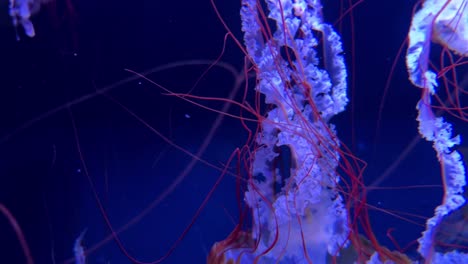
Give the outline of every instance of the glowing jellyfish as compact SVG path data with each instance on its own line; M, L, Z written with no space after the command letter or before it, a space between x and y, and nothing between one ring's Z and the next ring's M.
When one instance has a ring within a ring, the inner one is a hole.
M9 0L9 9L8 9L11 20L16 32L16 39L20 41L20 35L18 31L18 27L22 27L25 35L29 37L33 37L37 34L31 19L31 18L42 10L44 6L49 9L49 12L55 28L57 28L65 26L68 33L73 35L73 42L77 42L76 29L76 13L74 9L74 6L70 0L65 0L65 10L59 12L57 8L57 1L53 0Z
M340 148L340 143L336 136L334 126L329 123L330 118L344 110L348 100L346 94L346 70L343 57L340 38L330 25L323 22L321 1L267 1L268 17L276 22L276 32L267 32L261 25L267 21L256 0L243 0L241 13L245 44L251 60L256 65L257 81L256 90L265 95L265 102L275 106L261 122L262 131L257 136L248 186L244 199L252 211L252 230L250 234L237 230L227 239L214 246L209 257L209 263L274 263L278 261L286 263L326 263L327 258L336 257L342 249L348 247L350 234L347 211L337 187L341 176L336 172L342 157L346 155ZM291 161L288 173L275 166L275 160L290 152ZM319 44L323 45L322 68L316 49Z
M41 4L47 2L47 0L9 0L9 13L13 24L15 28L22 26L26 35L29 37L35 37L35 30L33 25L31 21L31 16L39 12ZM19 36L17 33L17 38L19 41Z
M346 88L346 71L339 37L333 27L323 22L321 2L317 0L273 0L265 1L243 0L242 16L246 50L256 74L256 90L263 95L267 104L267 114L242 105L244 110L249 109L261 126L255 140L243 154L243 164L248 172L243 197L248 207L242 208L238 225L226 239L213 245L208 263L413 263L406 255L392 252L380 246L371 230L367 213L366 190L362 175L363 163L347 149L337 137L335 127L330 122L331 118L344 110L348 102ZM464 170L457 152L450 151L459 141L459 137L452 137L450 125L436 116L430 106L431 93L435 94L436 74L429 70L429 53L430 41L438 43L458 56L466 56L467 1L426 1L414 18L409 40L408 67L411 79L416 86L423 88L423 95L419 105L420 132L428 139L433 141L443 168L446 196L435 217L428 221L428 229L421 240L420 251L428 263L443 263L449 259L457 263L464 263L465 255L455 252L436 253L434 241L444 234L442 222L455 223L466 214L458 210L463 201ZM15 25L23 26L27 35L33 36L35 32L29 17L36 11L29 4L41 1L11 1L11 14ZM74 249L77 263L85 263L85 248L81 244L84 232L76 241ZM164 261L173 250L173 245L166 255L154 262ZM185 114L185 119L194 119L194 115Z
M340 38L331 27L322 21L321 1L266 1L268 11L264 11L257 1L244 0L242 10L244 38L248 53L257 70L257 90L264 95L266 103L275 106L261 122L262 130L258 136L245 200L252 211L252 232L241 231L241 223L227 239L214 245L209 258L209 263L334 263L412 263L409 258L388 251L380 246L370 230L363 230L370 239L369 247L364 246L360 239L354 218L365 216L365 193L356 201L352 201L354 196L344 197L339 185L340 177L345 176L353 178L349 192L353 194L362 182L351 164L359 163L353 155L342 149L336 136L334 126L329 123L330 118L343 110L347 102L346 93L346 70L343 62ZM422 136L433 143L442 167L445 195L443 202L436 210L436 215L427 221L427 228L419 242L419 251L426 263L467 262L466 254L454 251L443 254L434 254L434 238L443 217L461 206L464 202L465 170L459 154L451 148L460 143L460 138L452 136L451 125L433 113L430 104L430 97L436 84L436 74L428 69L430 40L439 43L460 56L466 56L468 45L468 9L466 1L427 1L419 12L415 14L409 35L407 63L411 81L417 86L423 88L423 95L418 105L419 130ZM286 175L276 166L275 159L283 155L283 147L291 150L290 174ZM343 259L348 246L356 251L354 258ZM262 26L269 23L266 18L276 21L275 30L267 30ZM351 206L355 206L353 217L349 215ZM344 175L338 175L338 171L342 171Z
M421 88L427 88L431 93L435 93L433 89L436 84L435 77L435 73L429 70L430 41L433 41L462 56L468 56L468 3L464 0L454 0L442 1L433 0L424 2L421 9L414 15L408 36L409 38L408 51L406 59L411 82L415 85Z
M468 3L464 0L452 0L448 1L426 1L424 8L420 11L423 15L425 9L432 9L433 11L437 11L433 24L433 29L432 40L446 47L457 54L464 56L468 56Z
M437 74L429 69L429 60L431 41L438 43L457 54L461 56L468 56L468 3L464 0L456 0L438 1L426 1L418 12L414 15L409 34L409 43L406 61L411 82L416 86L422 89L422 95L417 107L419 114L418 118L420 134L427 140L432 142L440 163L444 187L444 198L442 204L435 209L435 215L427 221L427 229L419 240L419 251L424 258L432 263L442 263L451 259L458 259L457 263L466 262L468 258L465 254L454 251L450 252L445 256L438 253L434 253L436 233L444 217L460 208L465 202L463 194L466 182L465 171L460 153L452 148L460 144L460 136L452 136L452 126L441 117L437 117L431 106L431 97L436 94L437 80Z

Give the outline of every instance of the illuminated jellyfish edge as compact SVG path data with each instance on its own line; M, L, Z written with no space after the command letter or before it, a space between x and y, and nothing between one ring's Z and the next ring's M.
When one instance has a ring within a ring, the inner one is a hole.
M456 49L456 47L467 47L468 45L447 45L445 35L440 35L444 32L433 32L433 27L439 28L449 21L448 17L462 16L461 25L451 29L464 31L452 33L458 37L451 40L455 42L467 41L460 36L466 35L468 24L468 13L459 10L463 7L466 12L468 5L462 6L463 1L459 0L445 1L439 1L429 0L424 3L421 9L416 12L413 18L408 36L409 41L406 62L410 81L416 86L422 89L422 98L417 104L419 128L419 133L428 141L433 142L433 148L437 151L437 156L442 168L442 175L444 179L444 196L442 204L436 207L434 216L426 221L426 229L418 240L419 244L418 250L425 260L434 263L448 263L453 260L457 263L468 262L468 255L454 250L447 253L434 252L434 239L437 228L445 216L461 207L465 202L463 195L463 188L466 184L465 168L460 155L453 147L460 144L460 136L452 136L452 125L444 121L442 117L436 117L431 108L431 96L436 92L434 87L437 87L436 74L429 69L430 40L440 43L460 55L468 56L468 53Z

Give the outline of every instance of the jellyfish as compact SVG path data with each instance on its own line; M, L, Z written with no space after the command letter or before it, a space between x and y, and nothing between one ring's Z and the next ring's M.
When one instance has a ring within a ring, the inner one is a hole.
M447 256L434 252L435 244L435 234L444 218L455 212L465 203L464 192L466 181L466 171L460 153L454 148L461 143L460 135L452 136L452 125L442 117L436 115L432 108L432 97L437 93L436 89L438 85L436 73L430 69L429 60L431 45L431 41L440 45L461 57L468 57L468 3L463 0L448 1L425 1L420 10L415 13L408 36L409 41L406 62L410 80L415 86L421 88L422 95L417 105L419 128L419 132L423 138L433 143L433 147L440 163L444 187L444 197L442 203L435 210L435 215L427 221L427 228L419 240L419 253L429 262L441 263L451 257L466 262L468 258L466 254L455 251L447 253Z
M351 133L366 130L365 126L345 126L342 117L353 111L352 101L361 96L366 106L379 100L369 94L380 87L369 84L376 73L369 70L374 64L358 64L365 79L356 87L362 94L352 92L353 62L348 59L353 52L342 23L362 1L274 0L242 0L243 41L236 39L236 31L228 26L242 24L236 19L227 22L226 48L237 56L222 53L198 54L197 43L214 52L213 46L226 32L204 34L205 26L196 24L205 18L203 11L232 18L236 14L205 10L210 1L167 1L145 6L144 13L137 4L119 9L116 1L113 11L101 15L108 7L104 2L95 10L97 17L82 15L84 24L93 26L83 57L68 56L66 67L49 68L44 59L33 60L32 70L24 69L24 57L14 56L22 83L32 79L27 73L38 73L42 80L20 90L39 93L33 100L42 107L37 110L17 102L29 115L15 117L13 124L5 119L0 136L2 158L1 175L19 171L14 178L22 189L13 195L29 193L32 199L26 198L27 206L10 198L3 202L12 208L32 251L21 253L33 261L67 263L129 261L136 263L203 263L207 256L208 263L441 263L448 260L464 264L466 202L462 202L460 157L453 152L461 138L450 134L450 125L439 117L439 109L463 120L466 110L455 97L439 100L443 89L422 95L419 106L422 133L435 141L447 186L430 187L448 191L440 212L452 211L429 221L417 256L415 244L433 207L429 206L429 214L410 222L407 212L394 210L383 201L374 202L369 192L386 186L369 186L367 160L352 146ZM410 37L409 54L421 47L423 52L413 57L418 65L409 67L410 76L426 92L424 76L435 73L434 81L461 93L463 84L449 78L463 62L463 2L451 1L430 13L427 26L416 26L413 33L430 28L419 43ZM390 178L411 178L430 196L436 196L423 181L433 176L414 172L419 167L430 167L423 155L434 157L432 152L419 154L409 173ZM399 235L407 230L381 228L376 211L392 221L401 219L418 233L409 247ZM389 180L390 201L403 201L405 209L412 210L407 204L417 199L424 206L428 197L395 195L397 187L412 189ZM430 40L441 47L445 65L439 67L428 63ZM162 56L172 53L208 56L217 60L190 61ZM45 173L29 163L27 155L46 158L51 168ZM50 232L42 221L31 222L20 213L38 207L35 217L51 223ZM141 73L126 68L142 68L139 55L158 66ZM365 25L366 41L380 48L383 44ZM391 130L393 140L414 132L398 126ZM356 54L378 61L387 55L378 48L378 53L367 52ZM218 4L238 14L230 5L236 1L222 1ZM71 91L80 95L63 98L54 95ZM45 206L37 205L37 192L42 192ZM329 18L329 12L342 12L336 22ZM377 153L379 161L390 159L392 155ZM54 58L47 50L43 55L55 66ZM75 237L85 226L89 227L83 244L83 234ZM56 79L61 79L59 89L49 89ZM36 236L30 229L36 229L49 236ZM445 8L457 11L452 20ZM20 163L15 161L15 152L22 152ZM8 104L6 114L19 108ZM190 32L174 30L174 26L182 26ZM5 190L14 184L1 182ZM43 68L54 76L44 77ZM412 112L405 112L413 125ZM350 4L349 10L335 5ZM39 36L41 24L34 22ZM149 13L153 22L142 19ZM365 148L373 147L366 138ZM36 117L43 109L52 109ZM232 39L238 48L231 49ZM188 41L193 33L197 40ZM32 143L40 145L35 152ZM375 23L383 32L383 24ZM234 65L226 66L225 59Z
M35 37L35 30L32 22L31 21L31 16L39 12L40 10L41 4L46 2L49 0L9 0L9 13L12 20L13 25L15 29L20 26L24 29L24 33L29 37ZM17 32L16 37L19 41L19 36Z
M18 40L19 42L21 34L17 30L21 27L27 37L32 38L36 36L36 31L32 21L31 22L32 17L39 13L43 9L47 10L51 19L51 23L55 30L61 28L65 31L64 35L70 35L70 40L67 39L66 41L72 42L75 55L76 57L77 41L77 14L74 5L71 0L66 0L59 4L57 2L57 0L9 0L9 5L8 9L11 20L15 30L17 42ZM59 10L58 6L62 4L65 4L64 10ZM51 25L48 25L49 30Z
M257 80L256 90L265 95L265 102L275 106L261 122L261 131L256 140L248 186L244 199L252 211L252 228L250 234L237 230L225 240L214 246L208 258L208 263L301 263L305 261L312 263L326 263L328 258L334 258L351 243L347 209L338 188L340 177L336 171L344 154L340 149L334 126L328 122L331 118L344 110L348 101L346 89L347 73L343 57L340 37L331 26L323 22L321 1L267 1L267 16L276 22L276 32L268 32L262 26L266 18L259 15L262 11L256 0L244 0L241 11L244 40L250 59L256 68ZM274 165L276 160L283 155L289 155L290 163L287 167L288 173ZM323 47L322 62L319 62L317 47L320 43ZM284 148L290 149L285 154Z
M464 0L431 1L429 0L424 2L422 8L414 14L410 30L408 34L409 39L407 56L406 55L407 66L411 82L418 87L428 89L429 93L434 93L434 86L436 86L435 73L429 70L430 41L432 41L441 45L461 56L468 57L468 3Z
M353 156L342 149L333 125L329 123L330 118L343 110L348 101L346 95L346 68L341 55L341 40L332 27L322 21L321 1L267 1L268 11L263 11L256 1L243 1L242 11L244 39L250 58L258 70L257 90L266 95L266 103L275 105L262 122L262 130L257 140L258 147L253 158L252 173L244 199L252 211L252 229L250 234L237 228L225 240L215 244L209 257L209 263L326 263L339 261L365 263L413 263L408 257L392 252L380 246L370 230L364 230L370 241L371 247L364 246L350 214L351 203L345 200L339 190L340 177L336 172L343 169L348 177L355 177L352 167L345 167L342 162ZM442 205L436 208L436 216L427 220L427 228L420 240L419 252L426 263L444 263L449 260L464 261L468 258L465 254L454 251L444 254L433 254L435 232L444 216L460 207L465 201L462 194L465 183L465 171L460 154L451 148L460 143L460 136L452 136L451 125L433 113L430 106L430 96L435 93L436 74L428 70L429 42L433 41L442 45L459 56L467 56L468 10L466 1L426 1L421 10L416 13L408 36L407 66L411 82L424 90L418 108L419 133L429 141L433 142L441 165L445 194ZM283 153L274 151L282 146L288 146L292 153L291 175L277 177L278 172L272 161ZM263 29L266 17L276 21L276 31L272 32ZM356 253L355 259L342 260L347 248L352 248ZM280 190L268 188L276 184L282 185ZM360 199L366 200L363 193Z

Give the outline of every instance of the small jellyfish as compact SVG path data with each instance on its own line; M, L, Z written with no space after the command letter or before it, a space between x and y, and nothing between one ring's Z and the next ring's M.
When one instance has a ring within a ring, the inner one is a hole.
M35 32L34 27L31 21L31 16L39 12L41 4L46 2L49 0L9 0L9 14L12 20L13 26L14 24L15 30L18 26L22 26L26 35L30 37L35 37ZM19 39L18 32L16 35L18 41Z

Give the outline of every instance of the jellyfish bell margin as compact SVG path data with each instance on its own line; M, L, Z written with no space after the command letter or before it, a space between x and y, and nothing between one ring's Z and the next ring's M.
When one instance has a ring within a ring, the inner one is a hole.
M445 217L462 209L465 202L464 190L466 183L466 172L460 152L454 149L461 141L460 135L452 135L452 124L435 113L432 104L432 99L437 93L438 82L437 74L430 67L429 59L431 48L431 41L442 45L445 50L453 52L463 58L468 56L468 3L464 0L456 0L440 1L428 0L423 3L422 8L414 14L408 36L409 43L406 58L406 63L410 80L416 87L421 88L421 98L417 105L419 128L419 132L422 137L432 143L441 167L441 174L444 190L444 196L441 204L435 208L435 215L426 221L426 229L418 240L419 244L418 250L427 263L444 263L448 261L455 261L455 263L463 263L468 262L468 254L454 250L447 252L437 252L435 237ZM449 109L442 106L443 111Z

